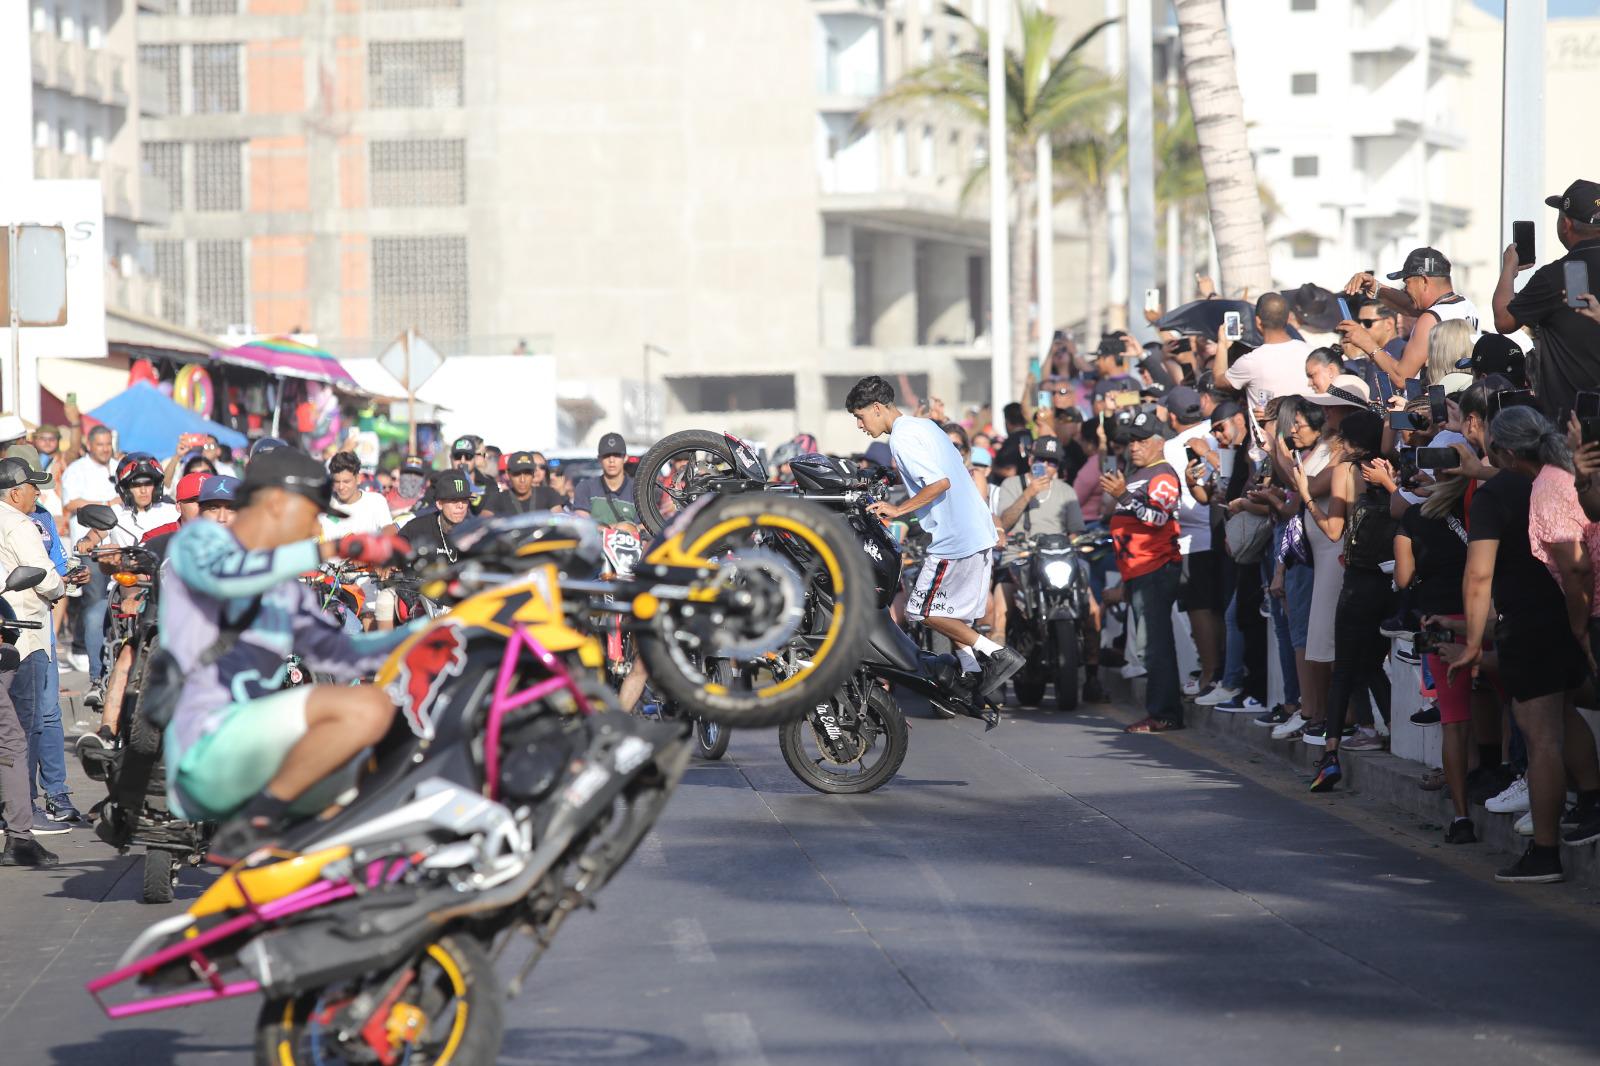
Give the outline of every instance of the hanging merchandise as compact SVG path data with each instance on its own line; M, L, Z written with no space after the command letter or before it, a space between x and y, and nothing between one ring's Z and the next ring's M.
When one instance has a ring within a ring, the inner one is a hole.
M195 365L184 366L178 373L172 391L174 401L184 408L209 417L214 403L214 388L209 372L202 367Z
M154 385L158 384L159 376L152 362L147 359L137 359L130 365L128 385L131 386L142 381Z
M335 390L318 383L306 383L307 401L302 407L300 431L309 438L308 442L312 451L318 452L328 447L339 445L342 441L343 420Z

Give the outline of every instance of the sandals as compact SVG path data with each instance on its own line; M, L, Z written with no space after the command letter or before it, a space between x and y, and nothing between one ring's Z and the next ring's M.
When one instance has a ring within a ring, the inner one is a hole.
M1175 723L1152 716L1135 723L1126 727L1125 732L1131 734L1138 734L1161 733L1180 730L1186 728L1180 723Z

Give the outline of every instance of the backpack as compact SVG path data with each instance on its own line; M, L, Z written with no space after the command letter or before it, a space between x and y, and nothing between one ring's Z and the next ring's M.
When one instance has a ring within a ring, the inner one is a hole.
M1391 514L1389 493L1380 487L1369 486L1354 500L1345 531L1343 554L1347 568L1375 571L1380 570L1382 564L1393 560L1393 541L1398 524Z

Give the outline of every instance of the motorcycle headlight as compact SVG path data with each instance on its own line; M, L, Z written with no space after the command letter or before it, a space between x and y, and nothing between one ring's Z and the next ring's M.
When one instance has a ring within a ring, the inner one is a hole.
M1058 588L1064 587L1070 583L1072 576L1072 567L1067 561L1053 561L1046 564L1043 569L1045 579L1050 586Z

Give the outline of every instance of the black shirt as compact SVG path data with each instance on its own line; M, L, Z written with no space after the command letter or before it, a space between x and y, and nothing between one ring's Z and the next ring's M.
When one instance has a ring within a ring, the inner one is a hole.
M451 537L442 529L442 516L437 510L423 513L409 522L398 531L411 547L414 567L427 558L447 550L452 552L456 549Z
M1462 581L1466 566L1467 544L1463 537L1466 531L1462 513L1453 513L1454 526L1446 518L1428 518L1423 515L1421 505L1410 505L1400 520L1399 534L1410 540L1415 564L1415 597L1413 605L1419 613L1426 615L1463 615Z
M537 485L532 487L528 500L519 499L514 492L507 490L502 492L495 514L517 514L538 511L550 511L567 503L565 497L547 485Z
M1600 325L1565 305L1564 263L1576 260L1587 262L1592 292L1600 285L1600 239L1580 243L1564 257L1535 271L1524 288L1511 299L1507 310L1521 324L1530 328L1536 339L1536 356L1532 367L1541 409L1559 426L1565 426L1567 413L1573 408L1577 391L1600 388Z
M1564 630L1567 616L1563 593L1545 565L1532 555L1528 536L1532 479L1510 470L1501 472L1475 489L1470 510L1469 540L1498 540L1492 588L1495 611L1510 621L1544 629L1552 625Z

